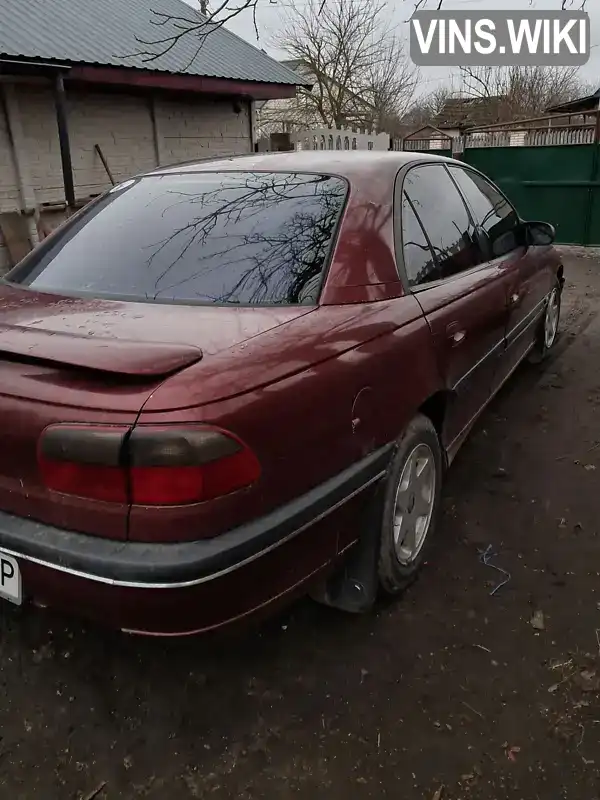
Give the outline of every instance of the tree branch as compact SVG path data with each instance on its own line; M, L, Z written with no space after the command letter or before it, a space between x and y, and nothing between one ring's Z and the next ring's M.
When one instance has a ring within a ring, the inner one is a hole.
M189 68L197 56L207 36L245 12L251 11L256 39L261 39L257 18L257 9L264 5L276 5L279 0L217 0L215 5L208 0L199 0L200 11L190 7L190 17L171 15L150 8L149 12L152 24L165 30L165 34L153 40L146 40L136 37L136 41L144 48L136 53L126 54L123 58L140 57L145 64L156 61L173 50L184 39L191 38L195 40L197 45L184 69ZM326 17L330 8L338 3L338 0L308 0L312 16L318 19ZM412 6L414 10L422 10L426 8L441 10L445 0L402 0L405 5ZM556 0L557 5L563 10L574 9L585 9L588 0ZM348 28L355 32L356 26L352 26L352 22L346 14L344 20ZM366 20L365 40L373 26ZM523 6L530 6L536 0L523 0ZM357 65L348 63L348 69L356 69ZM381 10L381 6L374 1L370 4ZM300 12L300 6L294 10Z
M432 10L441 10L445 0L404 0L405 3L409 3L414 6L414 11L424 10L428 8ZM563 10L576 9L585 11L587 0L556 0L557 4L560 4L560 9ZM530 6L535 3L535 0L523 0L523 5Z

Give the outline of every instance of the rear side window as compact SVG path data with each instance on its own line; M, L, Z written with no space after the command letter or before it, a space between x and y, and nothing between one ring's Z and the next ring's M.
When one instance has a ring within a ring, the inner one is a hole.
M421 222L431 245L437 264L437 270L429 272L428 281L447 278L474 267L486 260L475 238L475 231L464 202L454 183L442 165L427 165L411 169L408 173L404 182L404 190Z
M518 232L519 218L516 212L506 199L495 187L479 174L468 170L452 167L451 172L472 209L476 222L486 232L490 246L490 258L502 256L515 249L518 245Z
M45 247L31 254L8 276L8 280L41 291L133 300L223 304L316 304L335 232L347 192L346 183L340 178L321 175L289 173L227 172L203 172L145 177L110 191Z

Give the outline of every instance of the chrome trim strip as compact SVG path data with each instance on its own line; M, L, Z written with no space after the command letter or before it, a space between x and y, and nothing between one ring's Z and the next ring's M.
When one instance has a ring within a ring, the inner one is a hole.
M188 588L205 583L229 574L267 554L294 538L310 527L323 519L387 474L386 470L382 470L353 492L285 537L257 553L221 571L196 579L183 582L171 583L148 583L129 581L107 578L45 561L31 556L25 555L13 550L0 547L0 552L31 563L76 577L102 584L126 588L139 589L173 589Z
M505 338L504 337L498 342L485 354L451 387L451 391L457 391L462 382L464 381L500 348L504 346L505 342Z
M451 464L459 449L461 444L461 438L464 440L479 417L487 408L492 400L527 357L536 344L532 343L529 348L525 351L521 359L514 364L506 375L492 391L488 399L463 428L446 448L447 455L449 463Z
M530 327L538 321L538 316L542 311L550 296L550 293L540 301L520 322L483 356L451 387L451 391L457 391L463 381L464 381L501 347L506 344L506 350L519 339L522 335L528 331ZM519 331L516 335L514 331Z
M537 315L541 313L547 303L550 296L550 292L522 319L506 334L507 346L520 337L533 323L537 321Z

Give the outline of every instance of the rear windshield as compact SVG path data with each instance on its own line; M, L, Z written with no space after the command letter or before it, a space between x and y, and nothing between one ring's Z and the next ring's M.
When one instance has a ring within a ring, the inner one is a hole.
M52 240L34 251L6 277L8 281L46 292L149 301L225 304L312 304L317 301L333 238L347 191L346 182L336 177L299 173L204 172L145 177L116 187L91 206Z

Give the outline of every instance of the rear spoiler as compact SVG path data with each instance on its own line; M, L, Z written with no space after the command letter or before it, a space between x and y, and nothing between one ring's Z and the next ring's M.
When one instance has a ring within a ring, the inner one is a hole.
M0 325L0 357L7 356L19 360L36 361L137 378L154 378L171 374L200 361L204 355L199 348L186 344L162 343L60 333L30 327Z

